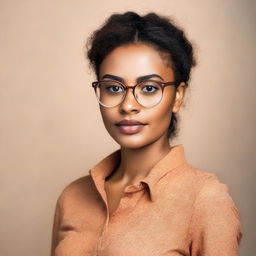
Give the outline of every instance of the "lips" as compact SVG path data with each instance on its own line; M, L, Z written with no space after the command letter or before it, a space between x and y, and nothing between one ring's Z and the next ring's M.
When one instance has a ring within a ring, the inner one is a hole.
M120 132L124 133L125 134L132 134L137 133L142 130L145 126L146 125L141 124L139 125L121 125L117 126Z
M125 119L116 124L118 126L124 126L122 125L127 126L141 125L145 125L145 124L139 121L132 119L131 119L127 120L129 119Z
M143 129L143 128L146 124L136 120L132 119L128 120L129 119L125 119L116 124L118 127L120 132L124 133L125 134L132 134L137 133Z

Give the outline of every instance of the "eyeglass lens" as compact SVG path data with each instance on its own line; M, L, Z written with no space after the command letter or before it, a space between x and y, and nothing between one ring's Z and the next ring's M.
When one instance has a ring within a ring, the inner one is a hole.
M122 85L115 81L106 81L108 80L99 82L97 87L96 88L96 94L100 103L104 105L104 106L111 107L118 105L122 102L125 96L125 89ZM143 106L147 107L151 107L157 104L161 101L162 95L162 90L161 86L158 82L154 81L143 81L136 86L134 92L137 102Z

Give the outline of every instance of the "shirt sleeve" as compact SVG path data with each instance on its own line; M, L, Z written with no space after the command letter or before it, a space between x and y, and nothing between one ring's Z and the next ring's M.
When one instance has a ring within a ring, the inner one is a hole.
M229 194L229 189L227 185L220 182L215 174L210 174L205 180L194 202L193 213L191 220L191 256L235 256L239 255L239 246L242 236L240 217L240 215L236 207L234 202Z

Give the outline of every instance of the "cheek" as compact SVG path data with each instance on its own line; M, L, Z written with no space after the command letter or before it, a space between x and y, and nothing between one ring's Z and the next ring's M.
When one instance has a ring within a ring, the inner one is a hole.
M172 102L169 98L168 100L162 101L162 103L154 108L150 109L149 114L148 112L149 119L149 123L151 123L151 125L158 129L162 128L163 129L167 129L169 125L171 119L172 109Z
M113 129L113 124L117 121L115 111L110 109L107 109L100 107L100 110L103 121L106 128L110 133L111 131L112 127Z
M167 129L169 125L171 118L171 113L172 113L171 109L167 108L163 108L165 109L158 109L160 110L153 112L149 121L151 128L155 129L161 131L159 130L163 131Z

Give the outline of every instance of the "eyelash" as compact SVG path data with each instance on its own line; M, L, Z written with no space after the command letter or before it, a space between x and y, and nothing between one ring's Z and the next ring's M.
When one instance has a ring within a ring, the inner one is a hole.
M156 87L151 85L147 85L142 88L144 89L146 87L151 87L155 89L155 91L154 92L158 90L160 90ZM115 86L117 85L113 86L108 86L107 89L115 87L123 88L120 86ZM151 92L152 92L152 91L151 90Z

